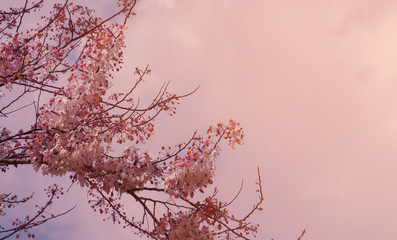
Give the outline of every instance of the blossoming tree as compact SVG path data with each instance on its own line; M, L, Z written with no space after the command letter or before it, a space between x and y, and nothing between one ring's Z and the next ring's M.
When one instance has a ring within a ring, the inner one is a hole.
M238 238L247 239L256 233L258 225L249 222L249 217L260 208L263 198L259 173L258 190L259 200L245 216L238 218L229 212L228 207L232 201L224 202L217 199L217 189L209 194L207 186L213 183L214 170L220 141L227 141L232 148L243 140L243 131L237 122L232 120L209 127L206 136L199 136L196 132L184 143L174 146L164 146L157 155L141 150L146 141L153 135L155 127L153 121L161 113L174 114L178 101L194 92L184 95L177 95L167 92L168 83L162 86L150 104L142 107L135 95L136 89L150 72L148 67L135 70L136 80L128 91L121 93L112 92L112 74L123 66L124 30L128 19L134 15L135 0L117 0L118 11L104 20L96 16L92 10L67 0L54 5L49 15L43 16L41 21L33 27L26 23L26 17L44 8L44 0L33 2L26 0L23 6L0 11L0 115L3 119L29 107L35 108L34 121L25 128L12 132L9 126L0 126L0 168L4 175L11 168L21 165L31 165L37 173L56 176L69 176L72 182L78 183L87 189L91 207L113 221L153 239L211 239L220 238L233 239ZM29 237L36 237L31 229L68 212L55 215L46 211L63 192L57 185L51 185L47 190L49 201L38 209L35 215L13 220L9 224L0 226L0 239L25 234ZM22 198L0 191L0 217L5 219L8 208L30 200L32 196ZM143 218L135 218L124 211L120 200L122 196L131 196L142 209ZM118 144L129 146L117 154L111 149ZM26 96L36 99L28 103L22 100ZM145 220L151 224L144 224Z

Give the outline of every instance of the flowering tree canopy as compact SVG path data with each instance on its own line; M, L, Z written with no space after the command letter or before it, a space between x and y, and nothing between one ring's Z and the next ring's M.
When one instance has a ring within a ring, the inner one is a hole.
M218 156L220 141L226 141L232 148L242 143L243 131L239 124L232 120L209 127L206 136L199 136L196 132L184 143L174 146L163 146L159 153L153 154L141 149L154 132L155 127L153 121L160 113L175 114L177 102L196 91L183 95L176 95L168 92L168 84L164 84L148 106L142 106L134 94L136 89L151 71L148 67L135 70L135 82L127 92L112 92L113 74L121 69L123 63L124 33L128 19L134 15L135 0L117 0L117 12L105 19L95 16L92 9L67 1L54 4L49 15L43 16L38 24L32 27L27 23L26 18L29 14L40 11L45 6L43 0L33 2L26 0L23 6L0 11L0 117L6 118L28 107L34 107L35 115L32 122L15 131L8 126L0 126L0 168L4 175L12 166L31 165L37 173L55 176L69 176L72 181L87 189L91 206L112 221L132 229L139 234L155 239L214 239L218 238L235 239L247 239L256 233L258 225L250 223L249 217L260 208L263 198L258 170L258 201L245 216L238 218L229 212L228 208L232 201L224 202L217 199L217 189L210 193L207 187L214 182L215 160ZM49 214L45 211L64 192L56 185L52 185L46 190L49 198L46 204L38 208L37 214L13 221L8 225L0 226L0 238L4 239L26 233L28 237L35 237L31 229L63 214ZM0 192L0 213L5 217L8 208L27 201L33 196L19 198L9 193ZM143 221L125 212L120 201L121 196L131 196L143 210ZM112 149L118 144L127 146L124 151L117 154ZM25 96L30 96L31 102L25 102ZM146 193L157 193L150 197ZM144 224L145 219L151 224Z

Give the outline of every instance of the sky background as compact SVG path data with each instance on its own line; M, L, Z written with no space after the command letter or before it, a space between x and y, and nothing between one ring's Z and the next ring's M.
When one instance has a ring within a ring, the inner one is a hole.
M136 5L137 16L130 21L126 37L125 68L115 79L115 90L129 88L135 66L145 67L148 63L153 72L146 80L140 92L145 97L154 95L163 82L171 81L170 91L183 95L200 85L200 89L192 96L183 100L174 117L161 116L155 121L156 133L147 147L151 149L164 144L172 145L189 138L194 130L205 132L208 126L232 118L240 123L245 131L245 144L234 150L224 147L218 160L215 184L220 188L223 199L231 199L238 190L241 180L245 181L244 191L231 210L240 213L248 210L256 200L255 184L257 165L261 171L265 199L262 212L255 215L253 221L261 224L257 239L295 240L303 229L307 230L304 240L364 239L396 240L397 233L397 1L335 0L272 1L262 0L239 1L235 0L144 0ZM89 209L84 191L75 186L60 203L58 209L78 205L75 211L37 230L37 235L50 239L136 239L130 232L108 222L103 223L100 217ZM22 168L0 177L1 185L18 190L44 185L50 180L32 174L31 170ZM86 1L102 15L110 14L114 0Z

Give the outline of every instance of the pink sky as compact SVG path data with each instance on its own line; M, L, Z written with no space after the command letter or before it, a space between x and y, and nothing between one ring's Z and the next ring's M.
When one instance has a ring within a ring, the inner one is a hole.
M154 145L173 144L189 137L194 130L198 129L204 132L209 125L232 118L241 123L246 133L245 144L234 151L225 147L218 161L216 182L226 199L231 199L239 187L241 179L245 179L245 188L239 202L232 206L232 210L239 212L250 207L256 199L255 187L256 167L260 166L265 196L264 211L256 215L254 221L261 224L258 240L274 238L278 240L296 239L304 228L307 232L305 240L372 239L393 240L397 238L397 14L397 2L384 0L320 1L311 0L299 1L283 0L275 1L251 0L246 2L234 0L145 0L137 5L138 14L128 25L125 69L115 81L115 88L126 89L133 67L150 65L153 73L146 81L142 95L153 94L164 81L171 81L170 90L183 94L201 84L198 93L182 101L178 113L173 118L161 117L156 121L157 131L153 141ZM131 239L130 233L108 223L104 224L86 205L84 191L73 191L74 201L83 201L78 210L58 222L70 227L64 233L76 239ZM95 1L98 12L106 13L110 2ZM10 184L10 179L2 181Z

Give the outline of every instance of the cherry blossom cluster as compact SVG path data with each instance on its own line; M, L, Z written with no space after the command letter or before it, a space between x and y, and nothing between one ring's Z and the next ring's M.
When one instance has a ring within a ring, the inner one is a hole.
M112 187L125 190L141 185L146 181L154 176L154 167L149 164L151 158L147 155L140 158L135 151L127 151L121 158L112 158L106 157L105 152L110 151L114 136L118 138L118 142L123 143L125 139L132 140L136 137L138 142L143 142L145 138L151 135L154 130L151 123L146 123L143 117L134 119L130 118L122 121L110 115L106 110L102 100L109 86L109 73L118 67L124 44L123 27L115 24L112 29L108 28L99 30L97 35L88 41L82 60L73 67L80 73L78 74L72 73L68 79L68 85L63 88L61 94L57 94L50 100L49 104L42 107L39 113L37 127L42 130L34 134L34 139L30 145L32 162L36 170L41 169L44 174L61 175L70 172L75 173L75 178L83 185L88 185L87 177L95 179L108 192Z
M207 186L208 184L212 184L212 178L215 169L214 162L215 158L217 155L217 149L213 149L213 144L210 139L203 139L199 138L199 141L193 143L192 145L184 156L175 156L175 160L170 165L167 170L168 174L169 174L165 180L165 191L174 197L178 197L191 195L193 198L194 191L199 188L200 189Z
M211 133L215 135L216 136L222 135L224 138L228 140L228 144L234 149L235 147L235 143L236 143L240 145L242 144L242 140L244 136L242 129L239 125L241 125L230 118L228 124L221 123L217 123L217 127L210 126L206 133Z
M22 43L19 39L19 33L16 33L12 40L6 40L8 39L3 40L0 44L0 76L4 76L7 78L0 78L0 82L7 84L11 80L8 76L12 75L20 69L23 63L24 57L28 54L27 49L28 51L28 45Z
M158 168L152 164L152 160L148 154L146 153L139 155L135 152L130 152L129 149L124 151L124 156L120 158L110 159L96 164L89 173L84 175L96 180L91 180L90 184L92 188L96 189L98 187L106 192L110 192L111 190L115 190L124 193L132 189L144 187L147 182L159 176ZM80 179L80 182L84 182L84 179Z
M1 127L0 132L0 140L4 141L5 142L1 142L0 145L0 157L1 159L5 159L13 150L12 142L4 140L7 139L10 137L11 131L4 127Z
M164 215L160 220L160 224L158 228L155 232L157 239L162 240L183 240L187 239L196 240L213 240L214 238L210 231L208 227L203 224L204 220L199 213L190 213L179 211L178 213L174 214L169 213ZM165 235L164 229L168 229L168 236Z
M214 174L215 167L214 162L218 155L219 149L217 145L220 136L228 140L233 149L235 143L242 144L243 131L239 124L231 119L230 118L228 126L222 123L218 123L216 127L211 126L207 132L207 133L211 134L206 138L197 137L184 156L175 156L174 160L167 169L168 176L165 180L165 191L175 197L186 197L189 195L193 198L195 189L200 189L200 192L203 192L202 188L213 183L212 178ZM218 139L217 143L212 141L217 138Z
M8 39L3 40L0 44L0 84L4 84L8 89L12 89L13 84L33 86L35 84L49 80L56 80L56 75L50 73L55 67L59 65L63 58L64 49L58 50L55 46L50 47L48 44L44 45L43 44L46 40L44 35L39 32L41 30L31 29L24 32L17 32L12 35L12 40Z

